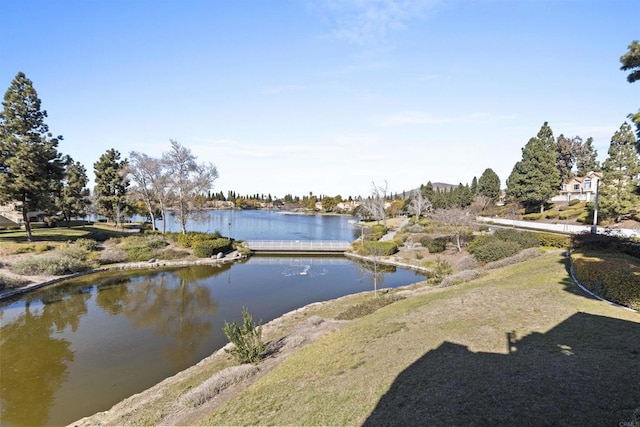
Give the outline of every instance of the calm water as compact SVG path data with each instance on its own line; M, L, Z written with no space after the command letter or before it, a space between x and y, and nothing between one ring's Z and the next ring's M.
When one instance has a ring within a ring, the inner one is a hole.
M227 343L222 328L224 321L239 321L242 307L247 307L257 320L268 321L284 313L307 304L372 289L371 274L365 268L342 257L254 257L243 263L218 267L202 266L163 271L117 273L94 275L31 293L17 300L0 303L0 373L0 426L61 425L109 408L122 399L147 388L206 357ZM395 287L423 280L413 272L399 269L385 273L380 286ZM318 218L306 217L310 223Z
M250 211L208 210L201 212L201 218L197 221L188 221L187 226L188 231L219 232L225 236L230 234L235 240L335 240L354 241L359 235L359 231L348 223L355 218L349 216L307 215L280 211L258 210ZM167 231L180 231L180 226L175 217L170 215L167 221ZM162 231L162 221L157 221L157 227Z

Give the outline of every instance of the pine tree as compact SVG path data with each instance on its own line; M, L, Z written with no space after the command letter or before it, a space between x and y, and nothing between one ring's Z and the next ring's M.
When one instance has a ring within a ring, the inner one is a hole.
M580 177L584 177L589 172L595 171L599 171L600 167L597 161L597 152L593 146L593 138L589 137L586 141L580 144L576 161L577 171L577 175Z
M112 220L116 226L121 222L124 213L127 207L126 199L126 195L129 185L129 181L127 177L127 160L121 160L121 156L120 152L114 149L108 149L99 159L94 165L96 187L94 191L96 196L96 209L98 213L103 215Z
M58 199L57 205L62 214L64 219L69 227L71 218L77 216L84 216L86 213L86 208L90 205L89 196L89 191L87 187L88 179L86 172L86 168L79 162L74 162L71 157L66 155L64 177Z
M480 178L478 182L478 195L486 197L490 199L494 203L498 201L501 193L500 188L500 180L498 176L491 168L487 168L483 173Z
M640 197L638 193L640 170L640 158L635 149L636 140L630 124L625 122L613 136L611 140L607 158L603 165L604 176L600 188L600 197L599 201L600 211L605 217L613 218L617 223L635 213L640 212Z
M55 190L59 188L62 179L64 167L63 161L57 147L61 136L54 138L44 120L47 116L47 112L41 109L41 102L32 83L23 73L19 72L4 95L3 110L0 114L0 203L15 203L21 211L28 241L32 241L31 225L28 213L39 209L47 211L54 207Z
M544 211L544 202L558 192L561 181L559 172L556 166L556 149L552 131L547 122L545 122L535 138L531 138L522 150L522 160L516 163L507 181L507 195L514 200L530 206L540 206L540 212Z
M576 161L581 144L582 141L580 137L577 137L570 139L561 134L557 139L556 146L556 166L559 171L561 182L573 177L573 168Z
M635 39L628 47L628 51L620 59L621 64L622 62L621 70L630 72L627 77L628 83L633 83L640 80L640 43ZM629 114L629 118L636 124L636 134L637 138L636 143L636 148L639 154L640 152L640 110L634 114Z

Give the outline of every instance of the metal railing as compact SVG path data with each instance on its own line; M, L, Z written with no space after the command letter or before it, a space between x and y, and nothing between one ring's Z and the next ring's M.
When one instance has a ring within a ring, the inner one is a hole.
M246 246L253 251L269 251L278 252L282 251L301 252L343 252L351 248L351 243L345 241L325 240L264 240L260 241L256 240L245 241Z

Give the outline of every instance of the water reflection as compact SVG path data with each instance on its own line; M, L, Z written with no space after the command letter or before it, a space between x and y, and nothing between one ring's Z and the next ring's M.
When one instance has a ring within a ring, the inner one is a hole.
M53 291L44 293L38 301L31 297L26 300L23 313L0 328L0 347L2 354L0 361L0 370L2 377L0 388L0 398L2 409L0 416L0 424L33 426L47 424L48 412L56 397L56 393L68 376L68 364L74 360L74 353L68 340L55 336L62 333L68 328L73 332L77 331L81 317L87 313L87 301L91 296L81 288L79 292L64 296L59 292Z
M0 345L2 379L0 389L1 408L0 421L1 426L40 425L62 425L108 408L122 399L138 392L199 361L224 345L226 341L222 328L224 321L240 321L241 307L248 307L256 319L266 322L288 311L315 302L373 289L367 282L365 270L349 260L339 257L253 257L245 263L221 266L197 266L171 270L130 271L86 276L0 305L2 325ZM400 269L394 273L385 274L386 287L393 287L415 282L415 273Z

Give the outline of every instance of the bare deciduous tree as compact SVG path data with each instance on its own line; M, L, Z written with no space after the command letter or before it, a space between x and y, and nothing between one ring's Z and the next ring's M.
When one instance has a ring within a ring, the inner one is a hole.
M462 251L461 242L461 237L472 225L472 218L469 211L459 208L451 208L453 209L438 210L431 214L432 218L436 221L447 226L449 229L450 234L454 239L458 252Z
M195 157L188 148L184 147L175 140L171 140L171 150L163 155L163 161L169 172L169 185L172 195L172 207L175 211L181 225L181 229L182 233L186 233L186 224L189 218L202 207L202 203L201 196L209 191L213 186L214 181L218 178L218 173L216 168L212 163L204 164L198 164Z
M378 222L382 220L386 228L386 211L385 207L388 189L387 191L388 184L385 180L385 186L381 187L372 182L372 187L371 196L362 203L361 208L372 218Z
M410 213L416 216L416 219L419 219L423 214L428 212L432 209L432 205L429 199L425 198L422 193L421 189L417 189L412 192L411 199L409 204L408 209Z

